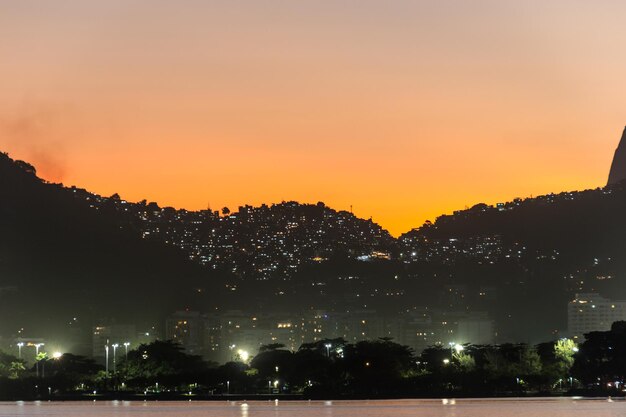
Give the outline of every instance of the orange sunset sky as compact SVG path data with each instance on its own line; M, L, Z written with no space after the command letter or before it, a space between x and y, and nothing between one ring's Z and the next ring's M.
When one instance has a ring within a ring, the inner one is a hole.
M143 198L179 208L196 209L297 200L303 202L323 201L335 209L353 209L356 215L375 220L396 235L439 215L480 202L494 203L518 197L603 186L626 119L626 2L563 0L522 1L318 0L204 0L170 1L0 0L0 150L37 165L41 177L106 195L116 192L132 202Z

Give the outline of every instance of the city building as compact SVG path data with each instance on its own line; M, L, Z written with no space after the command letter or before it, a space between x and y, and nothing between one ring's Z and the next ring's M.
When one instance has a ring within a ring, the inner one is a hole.
M609 331L613 322L626 320L626 301L616 301L605 298L596 293L583 293L575 295L577 297L568 304L568 331L571 338L578 339L582 339L586 333L597 331Z
M496 333L494 327L494 321L484 312L476 312L474 313L470 313L466 316L458 319L457 326L457 330L455 336L455 342L461 344L468 343L484 345L494 344Z
M171 340L180 344L188 354L197 355L204 355L205 339L208 335L206 317L198 312L194 311L178 311L166 318L165 329L166 340Z
M110 324L106 325L102 324L93 327L92 336L92 356L95 358L104 358L106 355L105 347L115 344L122 346L126 343L130 343L134 346L136 343L137 337L136 326L133 324Z

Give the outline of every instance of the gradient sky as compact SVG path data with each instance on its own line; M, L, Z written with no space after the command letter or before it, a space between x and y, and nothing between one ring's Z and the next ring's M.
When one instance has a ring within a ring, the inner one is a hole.
M43 178L83 187L106 196L116 192L130 201L144 199L181 208L194 209L296 200L303 202L323 201L335 209L350 209L398 234L439 215L480 202L490 203L546 193L603 186L626 118L626 1L543 0L539 1L299 0L270 1L54 0L0 0L0 149L35 164Z

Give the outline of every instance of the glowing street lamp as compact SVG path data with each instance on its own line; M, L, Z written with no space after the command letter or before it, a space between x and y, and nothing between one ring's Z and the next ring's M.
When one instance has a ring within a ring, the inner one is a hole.
M248 352L240 349L237 353L242 362L247 362L250 356Z
M113 349L113 372L115 375L116 371L116 351L119 346L119 344L114 344L112 345Z
M108 344L106 345L105 346L105 373L108 379L109 369L109 348Z
M329 343L325 344L325 345L327 352L327 356L329 359L330 355L330 348L333 346Z
M128 357L128 349L130 345L130 343L129 342L125 342L123 345L125 349L125 358L127 361Z
M34 348L35 346L36 351L36 355L40 354L39 353L39 349L40 347L46 345L43 343L36 343L38 344L33 344Z
M39 343L35 344L32 344L32 346L34 346L36 350L36 359L35 357L36 363L36 376L39 377L39 359L38 361L39 350L41 346L44 346L44 343Z
M22 356L21 355L22 348L24 345L24 343L23 342L19 342L18 344L17 342L18 352L18 357L20 360Z

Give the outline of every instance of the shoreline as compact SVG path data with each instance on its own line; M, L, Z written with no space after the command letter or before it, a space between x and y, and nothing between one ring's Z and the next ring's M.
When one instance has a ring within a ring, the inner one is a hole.
M160 394L153 394L121 393L90 394L70 395L50 395L31 397L0 398L0 402L22 402L26 403L45 402L110 402L114 401L139 402L270 402L274 401L295 402L351 401L409 401L413 400L436 401L452 399L457 400L537 400L544 399L603 400L611 399L626 400L626 392L611 394L599 392L570 392L559 395L547 393L529 393L525 395L518 393L503 393L496 395L478 394L472 395L459 393L435 394L420 396L404 396L400 395L396 397L385 396L377 397L361 397L357 396L343 397L311 397L300 394L230 394L216 395L164 393Z

